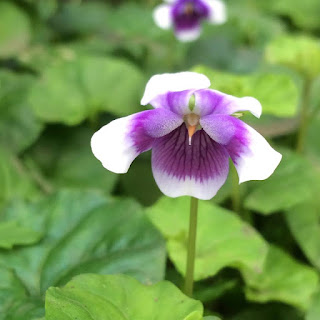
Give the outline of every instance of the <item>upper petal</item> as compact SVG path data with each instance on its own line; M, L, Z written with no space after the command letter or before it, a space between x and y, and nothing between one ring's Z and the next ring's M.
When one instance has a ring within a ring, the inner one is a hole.
M182 118L166 109L156 109L142 112L126 117L115 120L103 127L92 136L91 143L92 151L96 158L100 160L104 167L109 170L116 173L123 173L127 172L133 160L141 153L150 149L155 138L160 137L167 134L179 126L183 122Z
M163 193L168 196L175 197L188 195L205 200L211 199L223 185L227 177L229 168L228 153L226 149L214 141L202 130L197 131L192 138L192 144L189 146L188 132L184 123L181 126L165 136L154 141L152 152L152 166L153 172L156 182Z
M167 4L163 4L158 6L154 9L153 16L155 22L160 28L165 29L169 29L172 25L173 21L171 13L171 5Z
M244 97L240 98L229 95L216 90L206 89L202 90L199 90L194 93L196 101L195 112L203 116L205 116L212 113L217 114L223 114L230 115L236 112L243 111L249 111L255 116L259 118L262 112L262 107L259 101L252 97Z
M212 23L217 24L221 24L225 22L226 22L227 18L226 7L223 1L217 0L201 0L208 6L209 10L209 15L208 20Z
M181 73L155 75L151 78L147 84L141 103L142 105L153 104L153 100L154 100L160 95L164 94L168 92L178 92L186 90L197 90L207 88L210 86L210 80L205 76L201 74L193 72L180 72Z
M274 150L264 138L258 132L240 120L227 115L218 115L212 114L200 119L200 123L209 136L214 140L225 146L230 156L234 163L238 173L240 183L251 180L263 180L268 178L274 171L280 162L282 157L281 154Z

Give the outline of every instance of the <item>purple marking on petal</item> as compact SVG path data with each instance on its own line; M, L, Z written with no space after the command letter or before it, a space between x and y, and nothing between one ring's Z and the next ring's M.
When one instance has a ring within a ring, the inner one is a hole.
M168 134L182 124L183 118L172 112L165 109L159 108L157 109L149 110L138 113L133 117L129 130L128 134L130 138L133 142L136 149L139 153L146 151L150 149L155 138L158 138Z
M236 164L238 158L245 152L250 152L248 148L249 144L248 133L244 123L240 120L228 115L212 114L201 118L200 123L204 130L212 139L220 144L224 145L233 161Z
M192 29L199 28L200 21L209 17L210 12L210 8L206 4L199 0L178 0L174 5L172 9L172 16L174 23L176 32L183 32L184 30L188 30Z
M176 178L182 181L189 179L197 181L201 183L205 183L210 180L217 179L220 184L219 189L224 182L228 173L229 164L228 160L229 156L225 148L214 141L206 134L204 130L199 130L193 135L191 147L189 144L188 133L185 123L167 135L154 141L152 149L152 162L153 170L162 172L168 176Z
M194 90L183 90L185 91L175 92L168 92L164 94L158 96L154 99L153 99L151 103L154 107L159 108L165 108L181 116L183 116L186 114L190 113L189 106L189 102L191 95L196 91Z

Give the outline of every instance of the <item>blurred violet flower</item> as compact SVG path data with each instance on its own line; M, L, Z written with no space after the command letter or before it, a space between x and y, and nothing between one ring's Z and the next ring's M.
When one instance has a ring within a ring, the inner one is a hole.
M156 75L151 78L147 84L141 105L151 104L154 108L112 121L93 135L91 143L93 153L102 163L105 168L116 173L126 173L133 160L141 153L152 149L152 169L155 180L162 192L169 197L175 197L187 195L205 200L213 197L225 182L229 172L229 157L231 158L238 172L240 183L250 180L263 180L269 177L278 165L282 155L275 151L261 135L248 125L231 115L239 111L249 111L258 118L262 110L260 102L251 97L238 98L215 90L208 89L210 82L208 78L201 74L190 72L181 73Z
M203 19L213 24L223 24L226 20L226 11L225 4L220 0L165 0L166 4L162 4L155 8L153 16L156 23L160 28L169 29L173 27L177 38L181 41L192 41L198 38L201 32L201 23Z

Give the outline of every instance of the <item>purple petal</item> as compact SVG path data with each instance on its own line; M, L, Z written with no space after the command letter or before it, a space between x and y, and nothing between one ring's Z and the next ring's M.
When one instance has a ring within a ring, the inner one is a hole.
M187 195L196 197L204 200L212 198L222 186L227 178L229 165L229 155L225 148L214 141L202 130L197 131L192 138L192 143L190 147L189 143L188 134L185 124L181 126L165 136L154 141L152 152L152 166L155 179L159 187L163 193L171 197L175 197Z
M176 33L179 34L191 30L198 30L200 25L200 21L209 17L210 10L208 6L204 2L200 0L178 0L172 9L172 14Z
M229 95L228 95L216 90L206 89L195 91L196 106L194 111L202 116L205 116L212 113L217 114L221 114L230 115L236 112L243 111L250 111L254 115L259 118L262 112L262 108L260 102L254 98L248 97L239 98Z
M212 139L225 146L230 156L234 163L238 173L240 183L251 180L263 180L268 178L274 171L280 162L282 156L272 148L266 140L255 130L240 120L227 115L218 115L212 114L200 119L200 123L204 130Z
M150 149L155 138L168 134L182 124L183 119L170 111L165 109L156 109L146 111L112 121L94 134L91 140L91 146L94 154L102 163L105 168L116 173L123 173L127 172L133 160L141 153Z

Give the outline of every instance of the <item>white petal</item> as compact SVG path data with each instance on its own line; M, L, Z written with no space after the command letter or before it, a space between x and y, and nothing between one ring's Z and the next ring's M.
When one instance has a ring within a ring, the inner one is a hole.
M130 129L130 123L133 116L126 117L115 120L106 125L94 134L91 140L91 145L92 151L96 158L99 159L104 167L109 170L116 173L126 173L131 165L132 161L136 158L139 153L135 148L133 143L127 135Z
M214 197L225 182L228 175L222 175L214 179L203 182L197 181L194 179L188 177L183 180L174 177L162 172L163 171L153 169L153 174L156 182L162 193L170 197L174 198L182 196L191 196L197 198L201 200L209 200Z
M205 76L201 74L193 72L180 72L181 73L155 75L151 78L147 84L141 103L142 105L146 105L150 103L153 99L162 94L169 92L177 92L186 90L195 89L195 90L208 88L210 85L210 80Z
M226 22L227 18L226 7L223 1L219 0L203 0L210 9L209 21L214 24L222 24Z
M239 183L251 180L264 180L268 178L274 171L277 167L281 161L282 155L273 149L265 139L265 138L252 128L246 124L245 126L248 132L249 143L247 152L241 154L236 160L236 164L235 164L239 177Z
M176 30L176 37L182 42L189 42L194 41L199 38L199 37L201 33L201 28L199 27L195 27L191 29L181 30Z
M156 7L153 12L153 16L154 20L157 25L158 26L163 29L169 29L172 25L171 8L171 6L167 4L163 4Z

